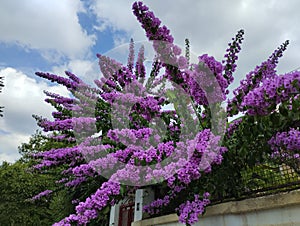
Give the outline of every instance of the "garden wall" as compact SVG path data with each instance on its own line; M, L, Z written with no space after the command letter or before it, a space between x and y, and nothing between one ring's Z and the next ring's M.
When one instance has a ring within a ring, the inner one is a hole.
M295 190L295 191L260 197L239 201L234 201L215 205L208 207L205 215L199 219L199 222L194 226L269 226L300 226L300 190ZM183 226L184 224L178 223L178 218L176 214L169 215L135 222L132 223L132 226Z

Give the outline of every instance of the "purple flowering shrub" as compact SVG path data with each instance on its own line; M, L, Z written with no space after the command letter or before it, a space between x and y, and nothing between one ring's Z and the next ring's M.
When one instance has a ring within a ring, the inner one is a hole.
M53 93L45 92L48 97L45 101L55 107L57 111L53 112L54 121L37 117L39 126L46 132L50 132L52 139L69 143L68 147L53 149L33 155L39 162L34 168L41 170L63 166L67 168L62 171L63 178L57 183L74 190L80 190L91 183L97 184L95 188L84 198L74 200L75 212L54 225L85 225L100 216L112 205L120 201L129 193L146 186L159 186L163 194L142 209L151 215L159 214L167 207L178 213L180 222L190 225L198 221L198 217L205 212L205 208L210 202L208 197L224 199L224 193L236 194L245 188L240 182L240 171L283 149L293 153L289 157L299 157L298 129L299 121L299 71L277 76L275 68L288 42L279 47L269 58L248 75L234 92L234 97L227 102L227 112L220 106L228 97L228 87L233 81L233 75L244 34L243 30L239 31L226 50L225 60L221 63L213 57L206 54L199 56L197 64L189 62L189 53L182 55L181 49L173 43L173 39L167 27L161 25L161 21L141 2L135 2L133 6L133 12L142 26L156 53L149 76L144 65L144 47L140 48L135 62L134 44L131 40L127 65L122 64L111 58L98 54L99 64L103 77L95 82L97 88L93 88L70 72L66 72L66 77L40 72L35 75L67 87L73 97L63 97ZM236 115L244 112L244 116L229 124L227 117ZM174 85L171 89L163 82L169 80ZM170 103L174 103L174 109L163 108ZM187 93L189 98L184 98Z

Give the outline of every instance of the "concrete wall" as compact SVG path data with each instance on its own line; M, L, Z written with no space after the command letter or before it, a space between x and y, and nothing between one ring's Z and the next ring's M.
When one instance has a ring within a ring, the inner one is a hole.
M267 196L257 198L253 198L241 201L228 202L208 207L205 215L199 218L199 222L194 226L300 226L300 190L290 192ZM178 218L176 214L172 214L165 216L139 221L132 223L132 226L185 226L183 224L178 223Z

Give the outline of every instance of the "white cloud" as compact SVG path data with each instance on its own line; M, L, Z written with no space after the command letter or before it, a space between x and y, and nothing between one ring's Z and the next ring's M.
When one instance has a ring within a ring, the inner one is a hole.
M114 35L113 37L115 46L117 46L124 43L129 42L132 36L136 41L145 40L144 31L141 29L139 24L132 12L132 3L134 2L129 1L115 0L117 1L103 0L93 0L90 8L93 13L97 16L99 24L97 28L98 30L103 31L108 28L109 28L115 31L121 30L127 32L128 37L120 37L120 35Z
M47 1L47 2L40 0L28 0L24 1L12 0L8 1L0 1L0 42L12 44L17 44L28 49L36 49L42 52L43 56L49 60L54 61L61 56L66 56L72 58L78 58L83 56L88 53L89 49L95 42L95 36L86 34L88 33L80 26L77 13L85 11L80 0L66 0L62 1L58 0Z
M96 15L98 16L99 21L101 21L101 24L99 26L99 30L104 30L108 27L110 27L116 30L120 30L120 29L124 30L129 31L135 30L138 23L132 13L131 6L132 6L132 2L128 1L116 0L117 1L101 0L93 0L92 3L91 8Z
M86 83L92 85L93 87L94 83L94 80L100 78L100 71L98 63L98 60L91 61L85 60L72 60L68 62L59 66L54 66L51 71L55 74L59 75L64 76L65 72L65 71L69 71L73 73L81 79Z
M0 100L1 106L4 106L4 117L0 119L0 127L2 131L0 135L0 148L1 158L7 158L6 160L17 157L17 147L23 142L28 141L29 136L34 133L37 128L36 121L32 118L32 114L40 115L44 117L51 118L51 112L55 109L43 101L46 97L42 90L45 90L67 96L68 92L66 88L62 86L50 86L45 82L38 82L34 79L29 77L23 73L12 68L5 68L0 71L1 76L4 76L4 87L0 96Z
M9 134L1 135L0 138L0 145L1 143L0 152L0 165L3 161L12 162L13 162L20 158L20 154L18 153L17 148L21 143L24 143L29 141L30 135L26 136L22 134L18 134L14 133L15 134Z

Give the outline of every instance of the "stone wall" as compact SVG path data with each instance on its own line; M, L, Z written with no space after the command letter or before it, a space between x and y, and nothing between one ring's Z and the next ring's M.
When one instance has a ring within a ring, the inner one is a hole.
M269 226L300 226L300 190L296 190L290 192L282 193L268 196L260 197L239 201L235 201L209 206L204 216L200 217L199 222L194 226ZM182 224L178 223L178 218L176 214L169 215L135 222L132 223L132 226L185 226Z

